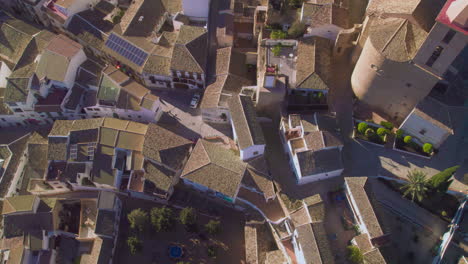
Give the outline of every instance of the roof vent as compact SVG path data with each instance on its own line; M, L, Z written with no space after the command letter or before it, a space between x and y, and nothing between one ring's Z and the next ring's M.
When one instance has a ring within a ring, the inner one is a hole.
M140 22L142 22L144 18L144 16L140 16L138 20Z

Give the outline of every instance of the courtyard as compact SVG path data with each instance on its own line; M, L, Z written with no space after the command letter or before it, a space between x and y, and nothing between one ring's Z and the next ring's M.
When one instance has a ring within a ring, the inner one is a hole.
M114 259L114 263L175 263L178 261L185 261L189 263L240 263L245 258L244 239L244 224L243 215L236 211L228 209L224 209L218 216L215 217L199 212L196 208L197 214L196 230L193 232L188 232L184 226L177 221L169 232L157 232L153 230L150 223L143 232L131 229L126 215L135 209L140 208L148 212L154 207L161 207L162 205L138 199L128 198L123 198L123 212L120 227L118 243L116 247ZM211 235L205 232L203 226L211 219L219 220L221 223L221 230L219 234ZM137 236L142 242L142 249L134 255L132 255L126 241L131 236ZM182 248L183 254L182 258L176 259L170 257L169 250L170 246L177 246ZM173 214L177 217L181 208L177 207L169 207L173 210ZM216 252L214 256L209 256L208 252L208 248L212 248Z

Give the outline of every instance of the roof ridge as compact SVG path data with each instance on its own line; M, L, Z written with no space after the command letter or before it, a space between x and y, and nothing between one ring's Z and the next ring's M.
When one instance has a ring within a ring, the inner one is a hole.
M397 30L394 31L392 35L387 41L382 48L381 52L383 52L393 40L398 33L399 33L401 29L404 25L404 24L408 22L407 18L406 20L405 18L398 27Z
M14 27L7 22L6 23L2 23L16 31L25 35L31 36L31 38L34 38L35 33L34 35L31 35L25 32L21 31L21 30ZM30 26L29 24L21 20L24 23L29 25ZM20 19L12 18L15 20L19 20ZM39 30L38 34L40 32Z
M185 44L176 44L179 45L183 46L189 54L191 58L195 61L197 65L200 69L202 72L206 72L205 71L201 66L198 61L198 60L195 59L190 51Z
M254 145L255 145L254 138L253 140L252 132L250 124L247 119L246 113L244 107L244 105L241 99L242 94L241 96L240 94L236 96L240 103L242 114L243 112L243 118L247 124L247 128L249 133L249 141L251 141L251 144Z

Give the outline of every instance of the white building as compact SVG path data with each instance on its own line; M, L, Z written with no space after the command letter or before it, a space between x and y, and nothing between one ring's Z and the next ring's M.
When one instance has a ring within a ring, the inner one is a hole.
M241 161L232 150L224 148L224 147L208 141L204 139L200 139L195 146L182 172L181 177L185 184L205 193L209 196L218 198L226 202L230 205L235 203L244 175L246 172L247 164Z
M206 87L204 95L200 104L203 122L218 123L228 123L230 120L230 115L228 107L228 101L232 96L236 96L241 93L242 87L251 85L255 82L246 77L248 76L246 61L246 55L232 50L231 46L226 48L217 49L216 60L215 79Z
M360 249L364 256L364 260L373 259L379 263L385 264L386 262L379 250L379 242L378 238L384 237L384 232L381 227L375 213L371 202L368 196L368 192L371 188L369 181L367 177L345 177L345 188L347 200L354 215L354 218L359 228L360 234L354 238L353 237L352 243ZM385 239L381 239L380 243L385 242Z
M431 97L427 97L419 103L404 120L400 127L403 131L411 135L418 140L420 144L428 143L432 144L435 148L439 148L446 139L451 135L453 135L453 130L451 127L450 115L446 107L441 103Z
M16 43L14 52L18 54L18 59L7 63L2 63L0 67L0 82L4 83L5 91L1 99L0 126L18 126L32 124L50 124L55 119L74 119L79 118L80 114L79 104L83 90L74 86L77 69L86 59L82 46L63 35L56 35L46 30L38 31L33 35L29 35L12 25L4 23L1 30L10 37L7 37L12 44Z
M285 150L289 157L290 165L297 178L298 184L303 184L335 177L341 175L344 169L342 162L341 151L343 145L339 135L335 118L330 115L319 114L315 113L314 115L289 115L288 119L283 119L280 126L281 137Z
M209 13L210 7L210 0L183 0L182 5L183 13L191 19L194 20L200 20L204 21L208 20Z
M235 141L237 142L239 148L241 160L245 161L264 154L265 148L265 141L261 126L257 119L256 111L251 98L247 96L235 95L228 101L231 119L231 124Z
M108 66L103 70L99 84L99 88L96 92L96 105L86 107L85 111L89 117L114 117L142 122L153 123L157 122L161 116L163 112L159 98L151 93L148 89L136 82L116 68L112 66Z
M89 9L95 5L100 0L66 0L68 1L60 0L49 0L44 2L42 10L44 10L53 28L63 31L67 23L71 17L75 14L83 11Z

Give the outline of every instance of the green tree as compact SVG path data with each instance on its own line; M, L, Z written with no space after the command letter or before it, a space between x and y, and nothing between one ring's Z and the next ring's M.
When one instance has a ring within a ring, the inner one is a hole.
M392 130L394 127L394 125L390 122L385 121L381 121L380 124L381 125L389 130Z
M185 207L187 208L182 209L179 214L179 219L181 223L187 227L193 227L196 223L197 218L196 213L194 209L190 207Z
M148 221L148 213L140 208L138 208L129 213L127 217L130 223L130 227L133 229L138 229L139 231L143 231L143 230L146 225Z
M212 245L207 248L207 252L208 256L212 258L216 258L217 253L216 251L216 247L213 245Z
M375 135L375 131L371 128L367 128L365 132L365 135L370 138L371 137Z
M429 179L428 184L430 189L437 192L442 193L446 193L450 185L453 181L454 180L450 178L456 173L457 169L461 166L455 166L446 169L434 175Z
M351 245L347 247L348 255L348 260L353 263L356 264L360 264L364 263L364 258L362 253L358 247L353 245Z
M142 247L142 243L140 239L139 240L136 236L132 236L127 239L127 245L129 246L131 254L134 255L138 252L141 251Z
M165 207L160 208L154 207L156 208L152 208L150 212L151 222L153 226L157 232L164 231L168 231L173 227L174 219L173 213L172 209Z
M357 129L359 133L364 134L368 127L367 123L363 122L360 122L358 125L358 129Z
M403 136L404 131L400 129L399 128L396 132L396 137L398 138L402 138Z
M273 30L270 35L270 38L273 39L285 39L287 37L287 33L281 30Z
M379 136L383 136L389 134L389 130L388 130L385 128L379 128L377 129L377 133Z
M409 136L405 136L403 140L405 142L403 143L410 144L412 141L412 137L408 135Z
M301 37L304 33L306 29L306 25L303 23L299 21L295 21L291 26L288 31L288 36L292 37L293 38L297 38Z
M414 170L416 171L410 171L408 174L408 183L401 187L402 190L404 190L404 194L403 194L405 197L409 195L410 196L412 201L413 201L418 198L418 201L422 201L424 197L425 197L428 190L426 176L426 174L420 171Z
M276 56L280 56L282 48L282 45L280 44L278 44L274 46L271 50L275 57Z
M431 154L433 151L433 145L429 143L425 143L422 148L424 153Z
M220 221L215 220L211 220L206 224L205 225L205 229L209 234L213 235L219 233L221 230Z

